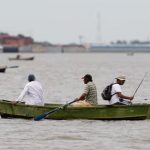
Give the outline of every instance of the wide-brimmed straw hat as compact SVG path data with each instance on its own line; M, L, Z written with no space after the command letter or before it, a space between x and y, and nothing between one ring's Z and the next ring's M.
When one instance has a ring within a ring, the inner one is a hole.
M116 79L121 80L126 80L126 77L124 76L119 76L117 77L116 78Z

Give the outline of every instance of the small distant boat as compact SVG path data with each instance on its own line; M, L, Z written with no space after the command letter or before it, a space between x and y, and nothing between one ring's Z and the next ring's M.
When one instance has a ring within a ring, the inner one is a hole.
M7 67L5 66L0 66L0 73L4 73L5 72Z
M5 73L6 69L11 68L18 68L20 66L0 66L0 73Z
M133 56L134 54L134 52L129 52L128 51L127 56Z
M9 58L9 60L34 60L34 57L20 57L20 55L18 55L14 58Z

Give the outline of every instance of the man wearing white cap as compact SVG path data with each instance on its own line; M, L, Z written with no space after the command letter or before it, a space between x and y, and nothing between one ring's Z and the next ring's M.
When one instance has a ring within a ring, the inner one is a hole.
M127 105L131 103L131 99L132 101L134 97L132 96L126 96L122 94L121 85L122 85L124 84L126 79L125 76L120 76L116 78L116 82L112 85L112 89L111 93L112 97L111 96L110 104L125 105Z

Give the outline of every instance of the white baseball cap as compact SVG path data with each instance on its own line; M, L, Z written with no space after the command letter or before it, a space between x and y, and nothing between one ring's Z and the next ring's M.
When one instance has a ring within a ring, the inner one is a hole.
M116 79L121 80L126 80L126 77L124 76L119 76L117 77L116 78Z

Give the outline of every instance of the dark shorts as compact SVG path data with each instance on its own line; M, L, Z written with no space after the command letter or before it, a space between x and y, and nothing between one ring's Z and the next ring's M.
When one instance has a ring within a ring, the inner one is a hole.
M112 105L126 105L126 104L119 102L117 102Z
M129 101L122 99L120 99L120 101L113 104L114 105L130 105L133 104Z

